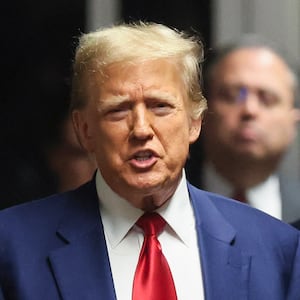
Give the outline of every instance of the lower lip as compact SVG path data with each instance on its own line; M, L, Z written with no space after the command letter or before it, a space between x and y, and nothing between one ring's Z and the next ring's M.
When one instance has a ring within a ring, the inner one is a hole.
M254 130L249 130L245 129L247 130L242 130L238 135L238 139L246 142L256 141L257 140L257 136L256 132L252 131Z
M149 158L144 160L131 159L130 162L130 163L134 168L141 169L147 169L151 167L157 162L157 158L153 156Z

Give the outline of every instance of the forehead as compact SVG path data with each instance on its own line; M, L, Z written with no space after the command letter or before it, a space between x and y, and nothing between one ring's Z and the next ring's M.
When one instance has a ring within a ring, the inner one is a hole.
M166 59L157 59L159 60L142 61L110 64L105 70L100 84L102 91L111 92L115 91L119 93L132 91L137 92L138 90L144 92L150 90L164 90L172 93L182 92L184 89L183 81L177 66L173 61Z
M291 86L291 80L290 73L287 66L281 58L267 49L259 48L242 48L233 51L224 57L215 68L215 79L224 78L227 80L240 80L255 84L270 84L273 82L281 82L287 86Z

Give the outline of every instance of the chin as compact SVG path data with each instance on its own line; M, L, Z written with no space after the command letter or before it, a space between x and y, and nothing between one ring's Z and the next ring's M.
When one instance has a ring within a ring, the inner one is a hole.
M242 150L244 151L240 151L236 152L235 158L238 160L244 160L256 162L264 159L265 157L266 156L262 153L258 151Z
M129 185L137 190L144 191L149 191L158 189L161 185L162 187L162 182L158 181L150 180L138 180L140 181L133 182L130 184Z
M154 191L158 189L164 185L168 178L169 177L163 176L160 175L162 174L155 174L151 173L149 174L139 174L135 176L134 176L129 180L127 182L129 186L136 189L136 190L145 191L149 191L153 190Z

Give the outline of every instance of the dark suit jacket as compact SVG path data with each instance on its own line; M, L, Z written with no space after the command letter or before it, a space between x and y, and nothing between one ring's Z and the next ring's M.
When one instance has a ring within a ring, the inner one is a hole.
M300 182L296 180L292 180L288 179L283 176L279 176L280 184L280 189L282 201L282 208L283 220L286 222L291 223L300 218Z
M5 210L0 212L0 285L6 300L54 300L58 299L71 300L111 300L116 299L105 240L98 206L98 202L94 180L76 190ZM194 208L204 283L205 299L210 300L229 299L233 300L252 299L293 300L300 299L300 256L299 233L296 229L245 205L197 189L189 185L190 197Z
M293 225L293 226L300 230L300 219L298 220L291 224Z

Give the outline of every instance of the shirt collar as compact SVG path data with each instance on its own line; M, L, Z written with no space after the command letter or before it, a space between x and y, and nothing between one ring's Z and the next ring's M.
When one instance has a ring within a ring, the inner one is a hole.
M271 215L280 219L282 218L281 196L280 193L280 185L278 176L275 174L271 174L266 180L259 184L245 191L248 202L250 205L263 211ZM206 163L203 168L204 176L204 189L208 190L208 191L223 195L227 197L231 197L233 193L234 187L225 179L219 175L211 163Z
M112 247L116 247L125 237L129 231L134 225L138 219L144 212L141 210L133 206L126 200L114 192L108 185L103 178L99 170L98 169L96 176L96 187L99 200L101 216L106 236L111 246ZM189 198L186 179L184 170L183 169L182 177L176 190L172 197L161 207L157 211L166 221L170 228L182 241L184 243L188 245L190 240L190 236L194 227L194 221L193 210ZM185 219L185 223L181 221Z
M231 196L234 190L233 186L215 170L214 166L210 163L206 163L203 168L204 176L204 188L209 191L223 195L227 197ZM273 190L271 191L277 192L279 187L279 180L277 175L273 174L266 179L266 180L259 184L253 187L246 190L246 195L251 197L255 194L259 193L260 194L264 193L267 189L268 191Z

